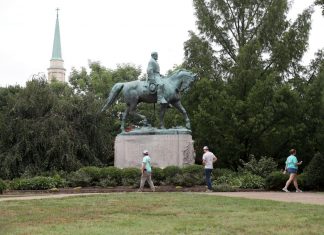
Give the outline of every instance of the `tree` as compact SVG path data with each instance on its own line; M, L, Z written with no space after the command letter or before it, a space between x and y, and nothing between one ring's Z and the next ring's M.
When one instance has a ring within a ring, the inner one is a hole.
M324 16L324 0L316 0L315 3L315 5L318 5L322 7L322 13Z
M193 70L203 77L208 79L212 85L206 84L194 92L204 97L204 109L196 110L203 105L196 105L197 99L193 101L190 113L199 113L193 123L202 128L198 123L205 122L206 118L213 120L205 131L200 132L195 137L197 143L206 142L206 136L212 137L207 140L213 140L210 147L222 150L227 163L236 162L240 158L247 160L250 153L256 156L270 155L280 159L292 145L301 144L294 139L304 133L305 127L299 119L301 115L295 108L300 106L300 98L294 87L287 81L303 72L304 68L300 64L301 58L307 49L309 32L311 25L312 8L308 8L291 24L287 18L289 7L286 0L258 0L254 1L218 0L194 0L195 9L199 34L190 33L191 37L185 44L185 59L184 66ZM215 98L215 94L222 94L222 96Z

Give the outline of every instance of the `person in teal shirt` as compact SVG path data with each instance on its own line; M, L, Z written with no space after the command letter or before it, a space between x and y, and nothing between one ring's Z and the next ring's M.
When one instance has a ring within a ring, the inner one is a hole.
M152 170L151 163L151 159L147 150L144 150L143 153L144 156L143 157L141 170L142 174L141 177L140 188L137 190L140 192L142 192L144 187L145 182L148 181L149 184L152 191L155 192L155 187L151 178Z
M288 187L292 181L296 189L296 192L301 192L303 191L299 189L297 180L297 176L298 166L302 164L302 161L298 162L298 161L295 155L296 155L296 151L295 149L291 149L290 152L290 157L289 155L286 161L285 169L284 173L288 172L290 174L289 178L286 183L284 188L282 190L286 192L289 192Z

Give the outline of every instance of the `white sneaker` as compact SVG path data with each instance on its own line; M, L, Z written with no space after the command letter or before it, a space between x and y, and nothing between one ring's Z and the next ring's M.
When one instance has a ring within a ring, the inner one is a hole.
M204 192L210 193L213 192L212 190L208 189Z
M288 193L290 191L288 189L284 188L281 190Z
M296 193L302 193L304 191L300 190L296 190Z

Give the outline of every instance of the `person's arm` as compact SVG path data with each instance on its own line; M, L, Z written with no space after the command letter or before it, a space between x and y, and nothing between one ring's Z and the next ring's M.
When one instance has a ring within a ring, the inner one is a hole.
M213 159L213 163L215 163L217 161L217 157L214 155Z
M297 158L295 158L293 159L295 166L298 166L302 164L302 161L298 162Z
M205 165L206 165L206 161L203 155L202 160L202 164Z
M287 159L285 163L285 167L283 173L284 174L286 174L287 170L287 163L288 165Z
M296 166L298 166L302 164L302 161L295 163Z
M145 163L143 161L142 163L141 172L143 175L145 167Z

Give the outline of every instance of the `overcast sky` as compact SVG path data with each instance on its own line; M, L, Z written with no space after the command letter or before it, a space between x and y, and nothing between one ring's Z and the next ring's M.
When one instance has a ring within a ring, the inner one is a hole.
M191 0L64 0L0 0L0 86L15 85L15 84L24 85L26 81L31 79L32 75L41 72L47 74L52 51L56 16L55 8L60 8L59 15L62 51L62 56L67 70L66 79L69 75L72 67L79 69L83 67L88 67L88 61L100 61L102 65L108 68L115 69L117 64L130 63L141 67L145 72L151 51L158 51L161 70L162 74L183 61L183 43L189 38L188 30L196 31L194 11ZM317 8L313 18L313 27L310 37L309 53L304 57L306 62L313 57L314 52L324 47L324 40L321 34L324 23L324 19L319 8ZM294 0L291 17L293 18L305 8L312 4L313 0Z

